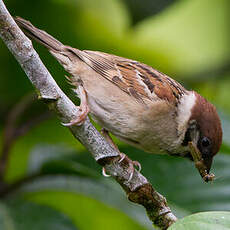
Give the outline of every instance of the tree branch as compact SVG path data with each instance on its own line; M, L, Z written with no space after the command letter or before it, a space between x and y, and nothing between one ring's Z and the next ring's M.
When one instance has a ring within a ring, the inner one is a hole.
M83 125L79 126L73 126L69 128L73 135L89 150L96 161L100 164L105 167L107 173L109 173L122 187L127 193L129 200L144 206L151 221L161 229L167 229L170 225L176 221L176 217L172 213L166 202L166 199L156 191L154 189L144 176L135 170L134 174L131 180L129 180L129 162L127 158L123 162L119 162L120 157L118 151L105 140L87 118ZM38 55L34 49L31 42L22 32L18 27L8 12L2 0L0 0L0 36L16 59L19 63L38 92L40 99L47 103L50 109L54 110L62 122L69 122L74 118L77 113L77 108L67 96L63 93L41 61Z

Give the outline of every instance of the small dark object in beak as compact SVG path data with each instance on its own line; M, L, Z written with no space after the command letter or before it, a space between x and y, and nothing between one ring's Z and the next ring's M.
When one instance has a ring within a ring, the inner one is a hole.
M202 178L205 182L213 181L215 177L216 176L212 173L208 173L209 170L205 164L200 151L199 150L193 142L190 142L188 143L191 151L191 154L193 158L195 165L199 172Z

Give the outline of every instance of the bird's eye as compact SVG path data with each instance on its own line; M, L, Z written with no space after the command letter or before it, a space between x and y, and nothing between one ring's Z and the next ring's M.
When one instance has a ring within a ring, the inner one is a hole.
M201 141L201 143L202 147L206 147L205 148L210 146L211 144L211 140L208 138L207 137L203 137Z

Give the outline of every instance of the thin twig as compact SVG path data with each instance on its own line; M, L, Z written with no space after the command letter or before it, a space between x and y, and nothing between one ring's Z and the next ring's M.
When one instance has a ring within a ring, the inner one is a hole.
M32 174L25 177L21 178L17 180L13 183L11 184L7 184L2 187L0 187L0 198L2 199L9 195L13 195L11 194L16 191L22 187L24 185L35 180L35 179L40 178L43 176L47 176L47 174L43 174L39 172L39 173Z
M40 114L33 118L28 121L25 121L27 122L23 124L15 130L14 138L17 139L19 137L23 136L31 130L31 129L39 124L44 121L48 120L52 115L50 111L47 111Z
M11 110L7 115L6 122L5 120L5 125L3 137L3 145L5 146L9 146L11 143L13 138L17 120L18 120L21 115L26 109L35 99L35 94L29 94L25 96L11 109Z
M5 124L5 127L3 131L3 142L2 153L0 159L0 181L3 182L4 175L7 167L8 158L9 158L10 151L15 141L20 137L24 135L31 129L43 121L47 119L51 116L51 112L46 112L37 116L38 117L34 117L30 120L20 125L17 125L17 121L21 118L23 114L31 105L35 100L37 98L36 94L32 93L30 93L22 98L11 110L8 114L7 117Z
M167 229L170 225L176 221L176 217L172 213L166 202L165 198L156 191L142 174L135 170L132 179L129 181L129 162L127 158L121 162L119 160L119 152L110 145L100 134L90 122L87 118L83 125L70 127L72 134L89 150L96 161L105 167L107 173L113 176L126 192L130 201L143 205L146 209L150 220L161 229ZM4 42L20 64L32 83L39 92L40 98L44 100L52 110L56 112L62 122L69 122L74 118L77 113L77 108L67 96L63 93L41 61L38 55L33 48L30 40L24 36L9 14L2 1L0 0L0 35Z
M15 139L15 135L16 123L21 114L25 111L25 110L35 99L35 94L29 94L25 96L11 109L12 110L8 113L7 118L5 123L5 127L3 131L3 142L2 153L0 159L0 179L2 182L4 175L4 173L6 169L6 165L8 160L10 149Z

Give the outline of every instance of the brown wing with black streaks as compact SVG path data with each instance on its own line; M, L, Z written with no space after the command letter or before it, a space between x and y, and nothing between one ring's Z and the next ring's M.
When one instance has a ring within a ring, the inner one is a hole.
M96 72L108 80L112 82L117 85L120 89L129 94L133 97L140 102L143 102L143 99L156 100L162 99L167 101L170 103L177 104L179 99L186 91L180 84L164 74L145 64L113 55L108 54L96 51L83 51L75 50L76 54L88 65Z

